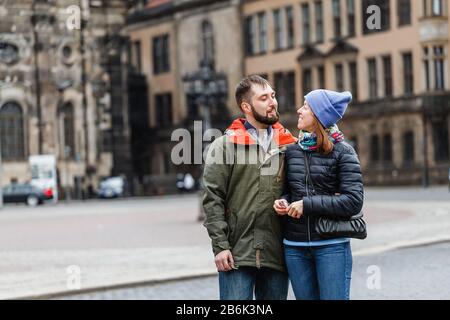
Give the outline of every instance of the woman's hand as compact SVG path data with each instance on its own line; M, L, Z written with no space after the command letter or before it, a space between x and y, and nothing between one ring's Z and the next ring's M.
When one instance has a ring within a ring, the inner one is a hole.
M295 202L294 202L289 205L287 215L293 218L300 219L300 218L303 214L303 200Z
M289 203L284 199L279 199L274 201L274 205L273 207L276 212L278 215L283 216L287 214L288 213L288 209Z

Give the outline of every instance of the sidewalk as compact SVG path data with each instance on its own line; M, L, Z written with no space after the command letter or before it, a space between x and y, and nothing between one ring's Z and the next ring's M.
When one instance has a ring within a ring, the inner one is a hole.
M0 299L31 298L43 298L59 294L79 292L67 288L69 276L67 268L72 265L79 266L81 271L81 292L104 288L189 278L216 274L212 253L207 236L203 244L196 246L172 246L153 248L116 249L32 251L2 252L0 262ZM365 241L351 240L355 259L362 255L374 254L388 250L427 243L450 241L450 201L426 202L388 201L368 200L365 204L366 221L368 225L368 237ZM206 232L199 222L197 232ZM29 265L29 260L33 260L33 265Z

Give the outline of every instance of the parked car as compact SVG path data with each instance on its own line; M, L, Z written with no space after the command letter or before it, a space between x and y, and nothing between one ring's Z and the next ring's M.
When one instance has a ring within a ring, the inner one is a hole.
M115 198L120 197L124 195L125 180L121 177L109 177L102 181L100 184L98 192L98 196L101 198Z
M53 192L51 188L45 189L40 189L29 184L13 184L7 186L3 188L3 203L24 203L32 207L42 204L47 200L53 199Z

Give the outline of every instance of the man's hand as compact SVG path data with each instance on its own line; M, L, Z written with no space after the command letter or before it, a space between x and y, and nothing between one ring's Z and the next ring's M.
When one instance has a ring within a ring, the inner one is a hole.
M215 263L219 272L230 271L234 268L234 260L232 254L230 250L225 250L216 255L215 259Z
M290 217L298 219L303 215L303 200L295 202L293 202L288 208L288 213L287 213Z
M288 212L288 206L289 206L288 202L284 199L277 199L279 200L275 200L274 205L273 207L277 214L281 216L286 215Z

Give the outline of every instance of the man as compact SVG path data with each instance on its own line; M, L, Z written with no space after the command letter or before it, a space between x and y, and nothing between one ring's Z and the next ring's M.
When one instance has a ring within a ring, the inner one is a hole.
M273 209L273 201L281 196L284 181L283 154L286 145L293 143L297 140L285 129L279 123L278 105L274 91L268 82L259 76L250 76L243 79L236 88L236 101L246 119L236 119L223 136L215 140L209 148L203 177L205 190L203 206L206 217L204 225L207 229L211 240L219 277L220 296L221 300L252 300L254 292L257 300L283 300L287 298L288 282L284 261L280 221Z

